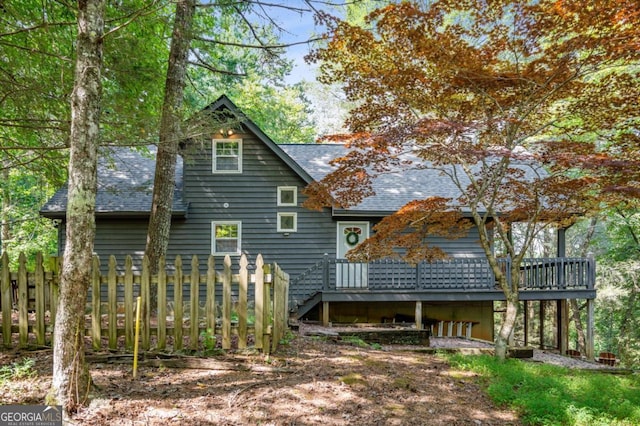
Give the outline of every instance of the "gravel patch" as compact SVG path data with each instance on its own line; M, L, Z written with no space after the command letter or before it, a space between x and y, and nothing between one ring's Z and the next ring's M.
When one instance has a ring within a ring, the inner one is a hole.
M569 368L582 369L616 369L613 367L584 359L580 359L562 355L556 352L534 348L533 354L533 358L525 359L521 359L524 361L545 363ZM469 339L458 337L431 337L429 348L435 348L452 349L481 348L492 349L494 343L476 339ZM401 326L391 327L361 326L354 327L344 326L339 326L325 327L315 324L299 323L300 329L300 334L335 335L339 332L353 330L354 328L361 329L373 330L377 329L386 330L390 328L396 328L401 329ZM394 345L387 347L383 347L384 350L401 349L415 349L415 347L402 347Z

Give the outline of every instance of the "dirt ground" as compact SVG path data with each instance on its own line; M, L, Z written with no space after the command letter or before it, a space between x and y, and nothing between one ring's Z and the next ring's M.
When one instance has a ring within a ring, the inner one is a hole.
M95 383L90 403L75 414L68 424L87 425L414 425L520 425L517 414L492 404L482 391L474 375L451 370L448 365L436 356L408 351L404 348L385 347L381 349L363 348L348 342L307 336L295 333L291 340L268 358L259 353L239 352L203 359L184 358L156 359L149 353L138 369L138 379L132 379L131 357L88 353L92 377ZM50 384L52 356L50 349L27 352L0 352L0 365L6 365L26 357L36 357L37 377L0 384L0 404L41 404ZM174 368L173 364L191 363L191 368Z

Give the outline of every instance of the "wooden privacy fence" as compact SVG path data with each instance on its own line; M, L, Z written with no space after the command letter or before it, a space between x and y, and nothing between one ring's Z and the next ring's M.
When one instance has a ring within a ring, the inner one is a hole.
M107 275L101 273L100 260L94 256L87 314L86 336L90 336L94 350L102 349L104 344L110 349L118 349L118 336L124 336L124 345L128 350L134 346L135 294L142 298L140 341L142 350L150 350L152 334L156 336L155 347L159 350L167 350L168 336L172 337L174 351L183 349L186 336L188 349L195 350L211 343L211 337L221 335L221 349L232 348L232 335L237 335L237 348L246 348L253 330L253 346L265 352L274 351L287 328L289 277L277 264L265 265L261 255L257 256L254 271L250 274L247 256L241 255L235 273L230 257L226 256L221 266L212 255L207 260L206 273L202 274L197 256L192 257L189 271L184 271L181 255L176 257L172 271L167 271L165 259L160 260L159 273L152 277L146 256L139 272L134 270L132 258L127 255L123 272L119 272L115 257L110 256ZM17 271L10 271L7 253L1 257L0 284L1 327L3 346L13 346L12 335L17 334L19 347L28 346L31 335L37 345L50 344L57 310L59 287L58 265L54 258L49 268L52 272L45 272L42 255L37 254L35 271L27 272L26 258L21 254ZM156 315L151 313L151 288L156 290ZM252 330L248 320L253 317Z

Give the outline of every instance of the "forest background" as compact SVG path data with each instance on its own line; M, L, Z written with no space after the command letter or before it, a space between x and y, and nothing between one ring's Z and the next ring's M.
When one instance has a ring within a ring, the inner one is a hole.
M38 251L50 256L58 254L55 224L38 216L38 209L67 180L69 119L69 100L73 85L76 27L75 8L62 2L23 1L0 2L0 142L1 250L9 254L13 263L23 251L31 261ZM205 3L207 13L196 14L195 26L199 35L192 40L182 116L191 117L220 95L226 94L275 141L311 143L322 136L341 131L342 121L350 106L336 87L324 87L310 78L292 82L290 75L295 63L285 54L293 45L310 49L322 42L315 33L293 34L286 23L312 20L313 13L324 6L326 12L338 14L353 23L362 23L366 13L388 2L374 1L353 2L329 8L326 2L218 2ZM103 77L101 150L107 152L113 146L135 146L141 149L157 142L174 8L171 1L127 1L107 1ZM626 366L640 366L640 214L636 200L631 199L581 220L567 231L567 256L584 256L593 252L598 262L596 312L596 351L614 351ZM552 257L555 245L553 231L543 234L530 248L531 256ZM581 306L573 306L578 316L583 314ZM573 327L572 341L578 338Z

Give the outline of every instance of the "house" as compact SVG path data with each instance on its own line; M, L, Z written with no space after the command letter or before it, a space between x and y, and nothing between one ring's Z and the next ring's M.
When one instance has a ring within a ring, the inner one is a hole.
M224 95L208 107L212 111L224 111L240 117L240 124L233 129L216 132L208 143L186 146L177 165L168 261L177 255L203 257L247 254L250 259L261 253L267 262L276 262L291 276L290 307L302 317L314 317L327 322L378 322L418 318L442 328L465 327L471 336L492 341L496 301L504 300L478 241L477 229L458 239L434 241L451 256L444 261L411 265L393 259L366 264L348 263L344 254L369 236L376 223L411 200L436 195L455 197L456 189L448 179L433 171L423 170L385 175L375 181L376 195L349 209L308 210L301 206L305 198L302 188L331 171L330 160L346 153L344 146L335 144L275 144ZM140 259L144 251L154 175L154 149L145 154L125 149L114 149L101 159L96 207L96 229L95 250L102 258L114 254L121 264L126 254ZM522 301L557 301L558 317L566 316L566 299L583 299L590 303L595 299L593 259L565 259L564 254L564 232L559 230L558 258L526 261L522 271ZM43 216L59 221L60 250L64 247L66 188L62 188L40 209ZM558 342L567 342L566 334L558 326Z

